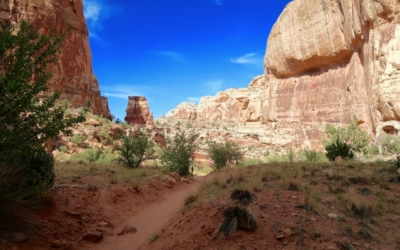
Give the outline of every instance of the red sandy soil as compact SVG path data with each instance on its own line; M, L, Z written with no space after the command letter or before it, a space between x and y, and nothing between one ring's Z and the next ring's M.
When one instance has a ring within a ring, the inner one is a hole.
M182 208L184 200L188 194L196 192L200 182L199 178L192 179L169 176L155 176L151 177L139 186L138 190L134 189L131 183L122 182L114 185L93 185L85 183L94 183L93 178L98 179L97 183L107 183L107 177L99 176L85 177L72 184L55 185L51 203L33 212L35 219L28 220L28 226L23 228L17 225L11 226L9 231L0 230L0 238L4 241L0 243L0 249L26 250L33 249L139 249L139 246L150 241L150 236L160 230L163 225L178 211ZM96 232L103 235L103 239L95 244L83 239L87 232ZM13 243L12 234L22 232L27 236L28 240L19 244ZM0 229L2 223L13 224L9 220L10 218L0 217ZM128 232L123 235L117 235L126 227L131 228L133 232Z
M223 210L234 204L229 197L230 192L187 212L182 211L184 201L187 196L196 192L201 182L211 180L215 174L204 177L198 177L193 180L173 178L172 176L153 176L139 186L139 190L135 190L131 184L122 182L114 185L105 185L98 187L88 184L88 177L93 184L93 178L98 178L99 183L106 180L100 176L86 177L72 184L59 185L55 187L51 205L34 211L37 218L33 224L41 226L28 226L22 232L29 238L26 242L18 244L12 242L12 232L0 232L0 239L5 239L6 244L0 245L0 249L24 250L33 249L74 249L113 250L138 249L142 250L153 249L177 250L190 249L245 249L249 250L272 249L326 249L330 250L341 249L398 249L395 242L386 242L384 237L374 240L354 236L361 227L356 219L349 217L339 220L326 215L331 214L341 214L333 205L319 209L319 215L296 207L304 203L304 196L301 192L285 190L273 190L257 192L255 200L247 207L259 220L259 228L253 233L238 231L229 241L222 233L215 237L218 228L223 219ZM99 242L94 243L84 239L88 231L96 232L103 236ZM397 230L389 227L384 234L397 234ZM346 225L353 229L353 237L345 229ZM123 228L132 229L122 235L118 235ZM153 242L149 242L152 235L160 236ZM0 218L0 225L7 219ZM378 231L375 235L383 235ZM345 245L350 244L351 248Z

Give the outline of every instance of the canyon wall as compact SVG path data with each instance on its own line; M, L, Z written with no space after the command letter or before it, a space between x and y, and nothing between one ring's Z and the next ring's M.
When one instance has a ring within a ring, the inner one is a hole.
M195 109L192 104L189 116L179 116L185 112L173 110L161 119L188 119L198 122L203 121L234 122L240 125L243 132L254 131L262 144L272 147L299 148L320 148L326 123L345 125L354 117L358 120L359 125L374 137L384 133L383 127L390 126L400 130L400 0L340 0L295 0L288 4L273 27L268 39L264 65L265 74L254 79L247 89L230 89L219 93L214 97L203 97Z
M92 58L88 38L88 29L83 12L83 7L82 0L4 0L0 2L0 20L5 20L12 24L18 24L25 20L29 21L34 29L43 34L53 30L58 35L66 32L68 27L70 28L65 37L62 44L62 50L55 65L51 67L52 77L48 83L49 91L44 95L59 92L62 99L68 99L74 107L85 106L89 103L94 113L102 115L106 117L111 117L107 98L101 96L98 82L92 70Z

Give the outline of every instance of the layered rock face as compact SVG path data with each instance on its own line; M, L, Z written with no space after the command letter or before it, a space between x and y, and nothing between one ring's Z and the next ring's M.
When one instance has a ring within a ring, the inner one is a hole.
M164 129L154 126L154 121L152 112L150 112L148 103L146 97L142 96L128 96L128 105L126 110L127 116L126 114L125 121L129 124L135 126L136 130L136 135L141 132L141 128L145 128L146 133L151 133L151 136L153 139L159 146L164 147L166 144L165 134Z
M128 99L129 99L128 104L126 111L127 115L126 114L125 120L128 124L133 125L146 125L148 121L152 124L153 117L149 110L149 108L147 100L144 96L129 96Z
M316 1L296 0L287 6L274 26L269 36L265 60L266 96L262 117L265 122L277 122L277 127L286 128L290 123L298 132L291 133L301 143L306 141L316 145L320 140L325 123L347 124L352 117L356 117L363 128L373 135L378 135L385 132L378 128L387 123L398 123L399 118L400 76L400 3L394 0L360 1L356 0L338 1L330 0Z
M218 122L218 121L231 122L254 122L261 121L263 97L264 94L263 89L263 76L259 76L254 79L248 88L229 89L219 93L215 96L206 96L201 98L198 106L194 103L185 102L178 105L176 109L172 110L165 115L165 118L174 118L184 120Z
M51 29L58 35L66 32L68 27L70 28L65 37L62 44L62 50L55 65L50 68L53 76L48 83L49 91L44 95L59 92L62 99L68 99L74 107L87 106L90 102L90 106L94 113L102 115L106 117L111 117L107 98L101 97L98 82L93 72L91 63L92 61L88 38L88 30L85 18L83 14L83 7L82 0L5 0L0 2L0 19L5 20L13 24L18 24L27 19L35 29L43 34L48 33Z
M400 2L396 0L361 1L357 0L295 0L286 6L270 33L268 40L264 66L265 74L254 79L247 89L230 89L219 93L214 97L203 97L194 113L190 111L195 121L235 122L239 126L243 136L250 130L257 134L257 140L269 147L304 148L320 148L326 123L345 125L355 116L360 125L374 137L386 132L383 128L392 126L398 131L400 127L400 44ZM187 117L182 110L178 112L171 112L177 120Z

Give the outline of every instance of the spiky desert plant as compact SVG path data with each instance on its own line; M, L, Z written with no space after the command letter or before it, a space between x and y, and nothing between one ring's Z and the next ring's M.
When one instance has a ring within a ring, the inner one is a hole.
M258 227L258 220L255 215L254 215L245 208L240 207L236 206L234 207L230 207L225 210L224 213L225 220L223 222L220 226L215 237L217 237L222 231L228 238L232 237L237 230L243 230L249 232L255 231Z
M234 200L238 201L241 205L246 205L250 204L253 200L253 194L247 190L243 189L236 189L234 190L233 190L231 195L231 199Z

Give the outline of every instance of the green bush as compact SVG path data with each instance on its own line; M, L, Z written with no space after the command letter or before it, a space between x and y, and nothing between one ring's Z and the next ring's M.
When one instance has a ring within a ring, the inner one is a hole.
M243 154L236 143L226 141L223 143L208 142L208 154L211 159L213 162L213 167L219 170L220 169L226 166L233 164L233 163L238 164L243 158Z
M335 127L331 124L326 125L325 133L330 136L330 140L326 140L323 142L325 146L327 146L334 143L338 140L346 143L350 147L353 152L361 152L366 153L367 146L370 144L371 139L367 132L361 129L357 122L356 118L353 118L347 128Z
M50 194L53 186L55 177L54 170L54 159L52 155L46 152L41 148L29 151L22 154L16 153L14 156L14 161L7 164L0 163L0 202L4 204L10 202L20 204L26 204L35 199L46 197Z
M319 157L318 152L317 152L313 150L304 150L304 152L303 153L306 158L306 161L309 162L317 162Z
M371 156L378 155L379 153L379 147L376 145L370 145L369 148L368 146L366 151L367 155Z
M122 165L132 169L133 168L137 168L140 164L142 162L147 160L156 159L154 145L154 143L151 138L147 137L142 131L138 136L133 138L127 136L123 136L121 146L116 146L115 150L119 152L119 156L118 161Z
M384 139L380 142L382 150L382 153L385 155L394 155L400 153L400 138L396 136L388 135L386 135Z
M190 136L186 137L184 133L182 132L178 134L172 139L167 139L167 143L165 147L166 148L162 148L162 152L161 159L162 164L167 167L167 170L171 172L177 172L181 175L190 175L190 167L193 163L193 154L197 147L197 145L195 142L197 135L192 133Z
M54 165L55 161L51 153L47 153L42 149L38 149L38 150L28 155L24 155L21 159L21 164L24 169L24 187L29 188L31 193L32 197L44 197L49 195L53 186L55 177L54 169Z
M32 198L42 197L49 194L54 181L53 167L54 163L52 156L44 151L43 146L48 139L58 136L60 132L69 135L72 131L68 128L85 120L83 113L66 119L65 115L67 104L57 103L58 93L45 97L41 94L48 90L47 83L52 76L49 70L51 65L57 61L57 55L60 51L63 36L55 36L51 31L46 35L41 35L34 31L26 21L19 26L4 23L0 24L0 134L0 209L3 205L21 201L26 202ZM8 199L6 203L4 199Z
M113 164L117 163L117 157L112 151L112 149L104 149L96 148L94 149L88 149L81 153L75 153L70 156L69 160L73 162L77 162L96 163Z
M84 141L86 140L84 136L82 134L76 133L78 134L74 134L70 139L70 142L72 142L76 144L80 147L83 148L87 148L88 146L88 144Z
M344 160L352 159L354 155L349 145L348 145L344 142L339 141L339 139L337 139L335 143L330 144L325 147L326 153L327 158L331 161L334 161L337 156L341 156Z
M291 151L288 151L287 155L289 162L294 162L296 154L295 156L295 153L292 151L294 150L289 150Z

